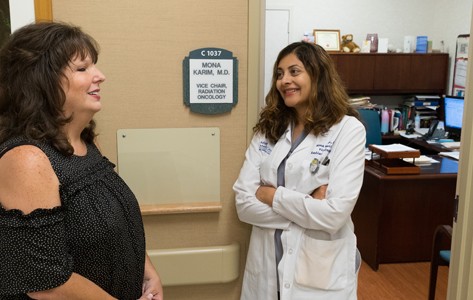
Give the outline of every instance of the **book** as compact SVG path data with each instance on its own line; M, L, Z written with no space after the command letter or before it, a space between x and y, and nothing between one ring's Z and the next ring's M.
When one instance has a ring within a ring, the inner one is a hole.
M446 152L442 152L438 153L438 155L452 158L456 160L460 160L459 159L460 152L458 151L450 151Z
M414 97L419 100L440 100L441 98L440 96L436 95L415 95Z
M453 142L441 142L442 145L447 148L452 149L459 149L460 147L460 142L456 142L452 141Z
M414 102L414 106L437 106L439 105L439 101L435 101L421 100L415 100Z
M414 106L418 107L419 106L438 106L440 101L441 97L436 95L415 95L405 99L404 104L411 107Z
M374 105L370 103L371 98L370 97L366 97L362 96L361 97L357 97L351 98L349 100L350 105L352 106L359 107L357 106L366 107L371 107Z

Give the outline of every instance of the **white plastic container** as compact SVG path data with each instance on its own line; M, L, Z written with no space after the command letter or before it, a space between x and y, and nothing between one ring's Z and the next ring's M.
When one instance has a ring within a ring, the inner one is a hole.
M420 129L420 118L419 114L416 114L415 119L414 126L415 124L415 129Z

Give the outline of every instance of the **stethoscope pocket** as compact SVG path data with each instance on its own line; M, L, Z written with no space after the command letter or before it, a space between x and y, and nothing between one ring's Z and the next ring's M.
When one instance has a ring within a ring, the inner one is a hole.
M317 159L319 158L314 158L310 163L309 170L313 176L314 175L317 174L320 168L320 166L328 166L330 162L330 160L327 153L327 155L321 160Z

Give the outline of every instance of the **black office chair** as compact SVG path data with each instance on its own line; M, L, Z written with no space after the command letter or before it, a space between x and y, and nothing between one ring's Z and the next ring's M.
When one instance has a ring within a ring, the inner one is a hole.
M439 225L436 229L434 234L433 243L431 263L429 289L428 300L435 300L435 295L437 279L438 267L444 265L448 266L450 262L450 253L451 255L450 247L452 235L452 227L448 225ZM444 245L448 242L448 246Z

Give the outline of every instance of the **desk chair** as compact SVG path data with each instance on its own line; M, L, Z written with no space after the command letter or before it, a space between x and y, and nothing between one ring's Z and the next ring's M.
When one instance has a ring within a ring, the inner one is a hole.
M451 244L452 231L452 227L448 225L439 225L436 229L434 234L430 274L429 289L428 300L435 300L435 295L437 279L438 267L442 265L448 266L450 261L450 248L442 245L447 241Z
M380 120L380 116L376 110L359 108L358 111L360 115L360 118L366 129L366 142L365 147L368 147L369 144L374 144L381 145L382 143L381 127Z

